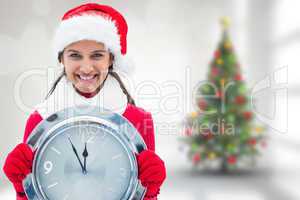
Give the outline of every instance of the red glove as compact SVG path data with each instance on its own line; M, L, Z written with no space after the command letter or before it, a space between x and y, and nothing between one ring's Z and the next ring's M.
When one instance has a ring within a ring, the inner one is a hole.
M147 188L147 191L145 195L146 198L151 198L155 197L159 194L160 188L162 184L166 177L166 171L164 163L155 152L148 150L144 150L139 154L137 155L138 169L139 173L138 177L141 181L142 185Z
M32 169L32 164L34 156L34 154L30 147L26 144L25 143L21 143L14 148L12 152L9 153L6 159L3 169L4 172L10 181L12 182L15 189L19 198L26 197L24 191L23 184L22 186L22 181L26 176L27 174L31 173Z

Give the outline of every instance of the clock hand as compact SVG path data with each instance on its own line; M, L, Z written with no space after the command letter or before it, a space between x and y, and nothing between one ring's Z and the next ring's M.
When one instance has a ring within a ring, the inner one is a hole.
M81 167L83 174L84 172L85 171L82 163L78 155L77 151L70 138L68 137L69 140L71 144L73 151L75 154L78 160Z
M82 155L84 158L84 168L85 174L87 172L86 167L86 158L88 157L87 144L85 141L85 148L82 154Z

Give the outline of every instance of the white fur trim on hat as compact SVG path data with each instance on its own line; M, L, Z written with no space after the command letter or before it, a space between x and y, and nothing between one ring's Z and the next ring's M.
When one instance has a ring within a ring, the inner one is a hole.
M133 67L128 60L127 56L121 54L120 36L114 21L109 18L105 18L101 16L93 15L82 15L80 16L75 16L71 18L62 21L57 30L54 37L53 46L55 54L55 58L59 57L58 56L59 52L63 51L65 47L75 42L83 40L92 40L104 43L105 47L114 55L114 68L117 72L119 70L129 74L133 71Z

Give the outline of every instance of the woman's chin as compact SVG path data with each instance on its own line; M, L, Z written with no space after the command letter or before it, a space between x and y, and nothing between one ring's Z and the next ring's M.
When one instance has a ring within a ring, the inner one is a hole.
M95 93L97 89L98 88L92 87L76 87L76 90L81 93Z

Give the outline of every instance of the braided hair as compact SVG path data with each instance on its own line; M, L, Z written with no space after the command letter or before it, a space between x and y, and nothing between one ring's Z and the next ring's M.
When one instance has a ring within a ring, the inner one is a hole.
M109 69L108 73L106 77L100 86L100 91L103 86L108 76L109 75L110 75L116 79L123 92L127 97L127 102L133 105L135 105L135 102L131 95L129 93L119 75L114 71L113 70L113 66L112 64L109 68ZM57 85L62 78L66 75L65 69L64 67L63 71L54 82L51 88L47 94L45 98L45 100L49 98L49 97L54 91ZM58 59L60 63L62 59L63 52L60 52L58 56Z

